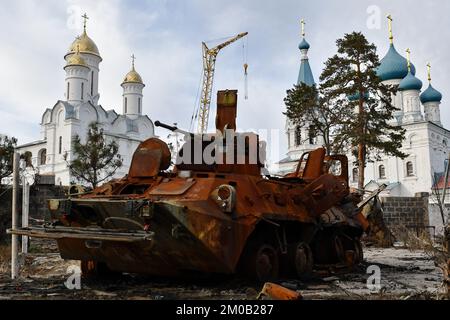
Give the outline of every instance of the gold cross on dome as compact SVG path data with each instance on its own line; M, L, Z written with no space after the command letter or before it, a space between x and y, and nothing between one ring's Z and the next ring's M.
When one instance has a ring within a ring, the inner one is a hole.
M393 43L393 39L392 24L393 19L391 15L389 14L387 17L388 21L389 37L391 45Z
M427 65L428 79L428 80L431 84L431 65L428 61Z
M84 31L86 31L87 20L89 19L89 18L85 12L83 16L82 14L82 18L84 19Z
M305 37L305 23L304 19L301 19L301 24L302 36Z
M132 59L132 66L134 70L135 67L135 63L136 57L133 53L131 57Z
M406 51L407 55L407 59L408 71L412 71L411 70L410 54L411 52L409 48L407 48Z

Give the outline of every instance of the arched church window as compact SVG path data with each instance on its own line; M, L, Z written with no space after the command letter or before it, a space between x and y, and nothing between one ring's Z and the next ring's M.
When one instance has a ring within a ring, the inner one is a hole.
M127 112L128 106L128 100L129 99L125 98L125 114L129 113Z
M139 98L138 101L138 112L140 115L142 111L141 108L141 98Z
M413 148L417 141L417 139L416 134L412 134L411 136L410 134L409 141L409 147L412 148Z
M81 100L85 99L84 98L84 83L81 83Z
M67 100L70 100L70 84L68 81L67 86L67 93L66 94Z
M57 117L57 123L60 124L64 122L65 114L64 109L62 109L58 112Z
M41 151L40 149L39 156L39 165L45 165L46 163L47 152L46 149L42 149Z
M59 139L59 154L62 154L62 136L60 136Z
M309 129L308 135L309 139L309 144L315 144L315 131L314 126L310 126Z
M380 165L379 168L379 179L385 179L386 177L386 172L385 167L384 165Z
M413 163L410 161L409 160L406 164L406 173L408 177L414 176L414 170Z
M295 130L295 144L296 146L300 146L301 144L301 130L300 126L297 126Z
M91 96L93 96L94 86L94 73L92 70L91 75Z
M359 168L353 168L352 173L352 180L353 182L357 182L359 178L358 169Z

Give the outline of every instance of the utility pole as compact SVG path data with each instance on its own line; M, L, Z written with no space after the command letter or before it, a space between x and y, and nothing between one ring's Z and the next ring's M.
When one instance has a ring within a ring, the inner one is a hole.
M449 176L450 164L450 154L449 152L448 157L447 164L445 172L444 182L442 198L442 205L445 210L445 203L446 191L448 183Z
M176 154L178 157L179 147L178 132L176 131L175 131L176 147ZM176 123L174 123L174 126L176 127L179 125Z
M12 230L16 230L18 227L18 221L19 219L17 202L19 185L19 163L20 157L19 153L15 152L13 159L13 181L12 204ZM12 234L11 259L11 278L16 279L19 274L18 256L19 242L18 235Z
M22 181L23 194L22 199L22 228L28 228L29 224L29 199L30 185L27 180L25 172L27 170L24 170ZM22 253L26 254L27 252L28 254L28 247L29 237L27 236L22 236Z

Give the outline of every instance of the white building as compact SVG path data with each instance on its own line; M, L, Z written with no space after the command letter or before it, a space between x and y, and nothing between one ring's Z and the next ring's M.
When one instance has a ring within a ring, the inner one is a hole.
M398 196L409 197L422 192L432 193L432 187L443 173L450 149L450 131L442 126L440 113L442 94L431 86L430 66L428 64L429 84L426 90L421 93L422 83L415 75L415 67L396 51L392 36L389 50L381 61L377 73L385 84L398 85L398 91L391 101L399 110L391 121L406 130L402 151L409 155L405 159L389 156L381 155L382 160L372 163L368 163L365 172L366 189L375 189L384 182L389 186L383 193L382 196ZM287 119L286 130L288 141L288 156L279 162L280 174L286 174L295 170L298 160L302 153L321 146L321 138L308 137L308 125L300 126L295 126ZM299 47L302 54L300 72L298 84L303 83L310 85L314 85L314 79L306 56L309 45L304 38ZM430 224L434 226L441 226L442 222L439 212L433 205L436 200L430 195ZM349 154L350 185L356 188L358 179L358 168L353 165L354 157Z
M64 99L57 101L54 106L45 110L41 119L41 136L39 140L17 147L19 153L32 152L32 164L38 169L40 174L54 175L56 184L69 185L73 180L70 174L64 156L67 155L67 161L73 160L72 147L72 138L78 134L84 143L89 124L93 122L99 123L109 141L114 140L119 146L119 152L123 159L123 166L116 172L116 177L124 176L128 171L132 155L140 142L154 136L154 125L148 116L143 113L143 90L145 86L140 75L136 72L134 64L134 57L131 71L126 75L122 83L123 93L123 114L118 114L113 110L106 111L99 103L100 95L98 91L99 85L100 65L102 58L94 41L87 35L85 22L83 34L72 43L68 52L64 57L66 62L64 69L66 74Z

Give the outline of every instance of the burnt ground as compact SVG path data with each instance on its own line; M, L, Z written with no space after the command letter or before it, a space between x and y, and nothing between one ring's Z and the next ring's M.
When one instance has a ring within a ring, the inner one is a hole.
M0 252L0 270L0 300L46 299L109 300L121 299L132 300L208 299L240 300L255 299L263 286L233 277L215 277L208 279L187 280L152 278L126 274L119 277L99 280L81 279L81 290L68 290L64 283L68 279L67 267L80 265L78 261L65 261L61 259L53 242L33 240L30 253L22 259L24 263L20 278L14 282L10 278L7 262L8 248ZM365 248L365 262L350 273L337 270L317 270L312 278L305 281L286 280L277 282L286 287L300 291L304 299L353 299L357 300L376 299L441 299L443 275L440 269L435 266L433 260L423 251L398 248ZM371 291L366 286L369 275L365 272L370 265L377 265L381 271L381 290Z

